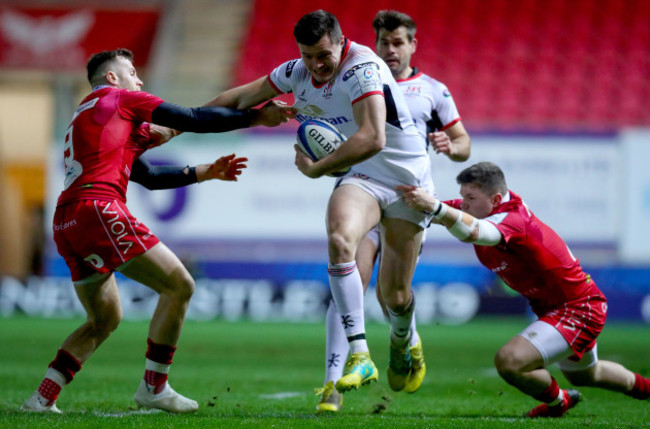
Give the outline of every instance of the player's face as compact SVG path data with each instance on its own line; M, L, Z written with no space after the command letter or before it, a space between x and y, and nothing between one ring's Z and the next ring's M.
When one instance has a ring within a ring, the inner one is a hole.
M114 62L112 69L117 78L117 87L123 89L134 91L139 91L144 83L138 78L135 68L130 60L124 57L120 57L118 56Z
M401 26L392 31L388 31L385 29L380 29L377 39L376 46L377 53L387 64L395 78L404 78L408 76L401 76L410 66L411 55L416 51L417 40L415 38L410 42L405 27Z
M342 46L344 42L343 38L338 42L333 42L328 35L324 35L315 45L308 45L298 44L303 62L309 71L314 80L319 83L323 83L327 82L333 78L340 63L342 51Z
M460 206L461 210L473 216L478 219L482 219L490 215L493 209L500 203L501 199L499 194L491 195L486 194L478 185L469 183L471 184L462 184L460 190L460 194L462 197L462 201Z

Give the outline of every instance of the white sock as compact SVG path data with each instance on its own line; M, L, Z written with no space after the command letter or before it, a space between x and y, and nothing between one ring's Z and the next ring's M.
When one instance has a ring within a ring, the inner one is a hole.
M146 359L145 368L145 370L149 370L160 373L168 374L171 366L171 364L163 364L153 361L149 359Z
M405 311L401 314L397 314L388 308L389 319L391 327L391 331L390 335L391 341L394 345L402 346L410 342L413 336L411 329L414 317L415 301L414 296L411 294L411 301Z
M341 320L338 310L333 300L330 300L326 316L326 342L325 383L331 381L335 382L342 377L343 371L343 367L350 349Z
M339 311L346 336L352 353L363 352L367 352L368 348L365 336L365 324L363 306L363 288L362 281L356 266L356 261L338 264L329 264L328 271L331 291L336 305Z
M413 312L412 317L410 329L411 337L409 346L412 347L416 346L419 340L419 335L417 334L416 325L416 321L415 312Z

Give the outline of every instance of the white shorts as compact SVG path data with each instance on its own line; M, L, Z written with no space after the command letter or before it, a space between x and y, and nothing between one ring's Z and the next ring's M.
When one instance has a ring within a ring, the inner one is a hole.
M596 364L598 360L596 344L590 351L584 353L581 359L577 361L568 358L575 354L567 342L558 330L551 325L545 322L537 320L530 325L519 334L526 339L539 351L543 358L545 366L556 363L561 370L569 372L576 371L582 371Z
M351 173L338 180L335 186L348 185L357 186L375 198L379 204L382 211L382 217L391 218L397 218L405 220L420 226L424 229L427 228L432 218L432 216L423 212L412 209L408 206L402 197L400 192L394 188L372 178L358 173ZM421 181L423 189L433 196L434 194L434 189L429 170L427 170L427 176Z

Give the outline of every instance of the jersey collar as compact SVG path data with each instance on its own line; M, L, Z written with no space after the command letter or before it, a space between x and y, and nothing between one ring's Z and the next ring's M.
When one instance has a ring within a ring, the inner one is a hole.
M415 79L421 76L422 74L417 67L413 67L412 70L411 74L407 77L403 79L397 79L396 82L403 82Z

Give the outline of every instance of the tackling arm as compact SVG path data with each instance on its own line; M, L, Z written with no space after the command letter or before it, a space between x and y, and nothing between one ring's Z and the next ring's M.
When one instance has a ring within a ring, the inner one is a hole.
M449 206L433 197L420 188L409 186L398 186L397 189L402 192L405 200L411 208L432 214L436 221L446 227L450 233L461 241L478 245L487 246L497 246L501 241L503 236L499 230L490 222L482 219L478 219L467 213Z
M219 106L240 109L247 109L269 100L275 97L279 94L270 83L268 77L264 76L247 84L227 90L205 104L205 106Z

